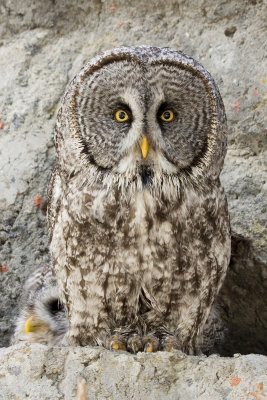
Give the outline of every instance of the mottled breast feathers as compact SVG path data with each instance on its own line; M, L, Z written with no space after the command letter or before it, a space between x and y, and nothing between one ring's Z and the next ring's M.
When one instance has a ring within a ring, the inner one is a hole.
M73 79L63 97L57 119L55 138L57 161L49 186L48 220L50 229L52 262L62 298L69 316L69 330L64 340L71 344L103 344L110 348L149 350L149 343L157 343L152 350L168 350L175 347L191 353L197 352L203 329L213 303L225 277L230 257L230 229L226 200L219 178L226 150L226 118L220 94L212 77L197 61L174 49L142 46L113 49L91 59Z

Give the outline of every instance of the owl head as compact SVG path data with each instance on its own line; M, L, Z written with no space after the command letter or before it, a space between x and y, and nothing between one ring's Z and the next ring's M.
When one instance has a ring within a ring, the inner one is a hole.
M192 58L174 49L142 46L140 47L123 47L105 52L90 60L72 81L64 96L58 115L55 139L59 163L67 178L71 178L82 170L86 180L95 180L104 185L114 184L127 189L161 191L172 187L176 189L191 183L199 187L209 180L216 180L221 170L226 150L226 121L223 104L218 90L211 76L204 67Z
M68 320L63 306L59 298L57 284L55 279L52 275L51 271L49 267L46 267L38 269L29 277L24 286L23 291L20 314L17 320L14 336L11 341L11 345L23 341L28 341L34 343L40 343L50 345L60 344L64 335L68 328Z

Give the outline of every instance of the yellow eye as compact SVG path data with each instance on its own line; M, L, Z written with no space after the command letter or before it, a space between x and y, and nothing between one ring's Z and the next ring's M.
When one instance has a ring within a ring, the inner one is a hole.
M165 110L161 115L160 117L163 121L168 122L172 121L172 120L174 117L174 113L170 110Z
M115 117L118 122L124 122L128 120L129 118L128 114L123 110L119 110L115 113Z

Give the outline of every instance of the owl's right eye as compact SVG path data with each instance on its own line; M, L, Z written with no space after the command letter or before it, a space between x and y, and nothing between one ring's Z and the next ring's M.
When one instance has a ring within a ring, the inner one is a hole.
M163 121L168 122L172 121L174 117L174 115L173 111L168 109L169 110L166 110L162 113L160 117Z
M122 110L118 110L117 112L116 110L115 117L118 122L124 122L128 120L129 118L129 117L126 111Z

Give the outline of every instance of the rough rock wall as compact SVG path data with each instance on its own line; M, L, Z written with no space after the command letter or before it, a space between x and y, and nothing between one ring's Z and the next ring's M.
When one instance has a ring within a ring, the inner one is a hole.
M66 400L77 399L77 384L79 380L84 380L87 400L122 400L126 399L145 400L242 400L267 400L266 394L261 395L267 387L266 367L267 363L265 356L257 355L236 356L230 359L216 356L204 357L198 357L186 356L177 352L172 353L160 352L153 354L139 353L135 356L122 352L112 353L104 349L86 347L68 348L50 348L36 344L31 346L21 345L6 349L0 349L1 364L0 369L0 400L19 399L42 400ZM263 382L263 391L258 385ZM86 397L80 397L79 400L86 400Z
M47 183L54 162L53 131L58 104L68 82L89 57L102 50L123 45L137 45L144 44L173 47L189 54L201 62L215 78L225 103L229 127L229 144L222 179L228 197L232 228L236 234L233 240L233 257L226 281L221 291L219 302L223 319L229 330L227 343L221 354L245 353L254 352L267 354L266 334L267 276L266 259L266 185L266 143L264 137L264 120L266 112L266 94L267 78L264 74L264 52L266 5L264 1L251 0L237 1L191 0L128 1L72 0L30 1L0 0L0 236L1 293L0 304L0 345L7 345L19 302L22 283L33 269L49 261L47 234L45 218L36 208L33 201L36 193L45 196Z

